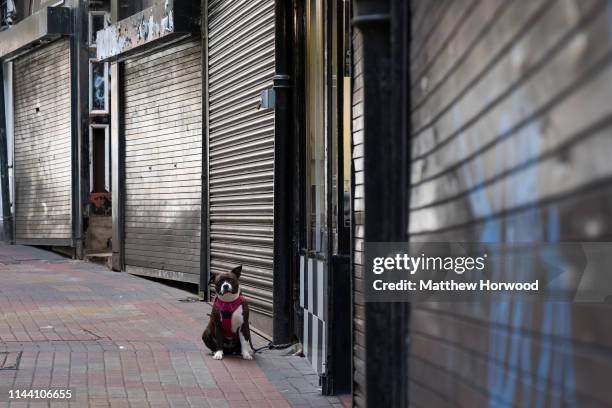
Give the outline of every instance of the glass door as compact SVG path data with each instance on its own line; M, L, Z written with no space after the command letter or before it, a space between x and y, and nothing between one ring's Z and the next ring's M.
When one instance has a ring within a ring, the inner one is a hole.
M328 232L327 217L327 154L328 150L326 132L326 79L324 23L324 5L322 0L307 0L305 14L305 25L306 31L305 40L306 50L305 54L306 66L305 70L306 134L306 143L305 147L306 159L305 178L306 214L306 230L304 246L308 253L322 259L327 258L327 238Z
M350 378L350 341L350 285L349 274L350 198L350 160L350 144L350 122L345 122L345 110L350 113L350 99L343 98L346 90L345 54L345 20L348 2L342 1L305 0L303 11L304 21L303 56L303 102L304 132L301 142L301 194L302 198L299 271L300 302L303 324L301 337L305 355L320 376L324 394L346 388L344 379Z
M321 0L306 0L304 7L304 63L303 74L304 118L305 124L302 145L302 178L301 183L303 202L301 218L303 231L300 235L300 304L303 314L302 344L305 356L320 376L325 376L327 368L327 294L328 286L327 281L329 264L330 206L329 138L327 113L328 109L328 86L326 56L325 2Z

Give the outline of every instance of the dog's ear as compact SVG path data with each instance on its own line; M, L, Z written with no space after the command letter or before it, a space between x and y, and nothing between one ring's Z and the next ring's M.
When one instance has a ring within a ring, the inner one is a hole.
M230 272L232 273L238 278L240 278L241 271L242 269L242 265L236 267Z

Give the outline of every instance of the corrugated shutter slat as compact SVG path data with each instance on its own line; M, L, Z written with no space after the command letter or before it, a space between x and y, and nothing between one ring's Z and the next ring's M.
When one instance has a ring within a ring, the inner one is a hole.
M239 264L243 265L242 288L251 305L251 309L268 321L267 327L271 328L272 306L273 225L274 113L257 109L261 91L271 86L274 73L274 1L209 1L208 15L209 105L209 155L211 272L216 273L226 271Z
M124 91L125 98L124 121L125 147L125 251L127 271L140 274L142 269L156 271L159 276L192 282L199 282L200 255L202 139L201 106L201 47L199 42L190 39L144 56L125 62Z
M55 239L70 240L72 236L72 207L71 202L72 180L71 149L71 92L70 69L70 44L68 39L61 39L14 60L14 154L16 242L25 242L41 239Z

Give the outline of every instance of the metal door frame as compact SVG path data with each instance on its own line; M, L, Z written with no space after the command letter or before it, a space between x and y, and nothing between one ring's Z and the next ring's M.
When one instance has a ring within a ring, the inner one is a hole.
M306 4L296 0L294 5L295 21L297 25L294 29L296 35L294 51L294 76L296 77L297 91L294 97L295 111L294 121L297 125L295 129L296 147L294 151L299 158L294 179L295 189L295 196L299 198L294 206L294 212L297 226L294 230L294 240L296 245L295 258L294 290L296 323L294 327L294 335L301 340L306 354L305 320L310 318L311 312L306 310L313 307L305 304L314 288L308 286L308 276L318 271L317 263L322 261L324 288L329 289L325 276L330 277L331 253L330 241L331 235L331 199L330 166L331 160L327 160L327 153L325 157L324 172L326 188L325 200L326 206L325 220L327 227L325 236L326 245L317 252L308 249L308 240L310 225L307 215L312 212L306 203L311 197L307 191L310 187L307 177L308 170L308 130L307 126L308 112L308 101L306 77L308 35L305 30L309 23L306 19ZM323 16L319 29L323 30L321 47L323 76L325 94L323 98L323 139L328 148L331 143L331 136L329 118L329 60L326 53L329 44L327 23L328 11L324 1L320 0ZM328 356L329 330L326 330L325 347L327 354L321 356L325 369L319 380L322 385L324 394L329 393ZM329 304L323 303L323 314L328 315ZM324 298L329 298L328 293L324 293ZM314 303L319 303L313 296ZM313 320L319 318L314 315Z
M201 243L200 254L200 271L199 294L204 301L211 301L210 295L209 284L211 276L210 267L211 261L209 247L210 249L210 196L209 191L210 187L209 166L209 142L210 138L209 125L210 121L209 112L209 80L208 65L209 61L208 38L208 0L201 0L201 31L200 29L201 45L202 115L202 167L201 172L202 176L201 201L201 224L200 239Z

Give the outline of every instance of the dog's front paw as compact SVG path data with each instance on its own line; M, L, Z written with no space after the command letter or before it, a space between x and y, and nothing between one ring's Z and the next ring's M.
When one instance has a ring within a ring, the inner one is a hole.
M252 354L248 351L243 351L242 354L242 358L245 360L252 360L253 358Z
M223 351L221 350L217 350L219 351L214 352L213 357L214 358L212 359L219 360L223 359Z

